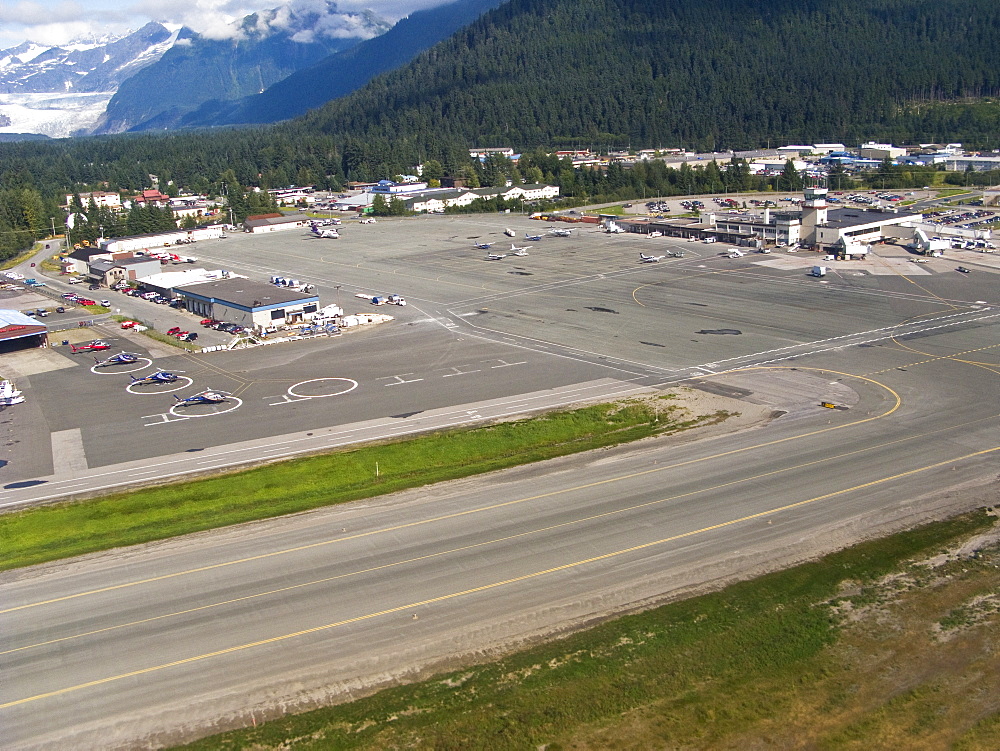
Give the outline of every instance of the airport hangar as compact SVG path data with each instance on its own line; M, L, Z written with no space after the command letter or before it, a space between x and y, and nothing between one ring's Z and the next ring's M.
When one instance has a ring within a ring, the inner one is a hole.
M187 285L174 289L175 295L185 301L187 310L197 315L238 324L252 328L264 329L274 325L299 323L312 319L319 309L319 297L314 294L308 294L242 278L228 278L219 280Z
M26 347L40 347L47 345L48 330L45 324L18 311L12 310L0 310L0 351L9 351L22 349Z
M773 211L766 208L762 214L729 214L720 216L709 214L706 221L692 218L616 220L627 231L645 234L657 232L669 237L704 239L712 237L720 241L738 245L751 245L756 240L766 243L794 245L841 254L865 254L864 243L878 242L888 237L910 237L913 232L913 225L921 220L921 214L847 208L828 209L825 188L806 188L802 211Z

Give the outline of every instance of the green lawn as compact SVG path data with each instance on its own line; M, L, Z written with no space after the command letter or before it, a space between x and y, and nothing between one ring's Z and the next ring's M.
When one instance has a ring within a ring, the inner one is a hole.
M296 459L206 479L184 482L9 514L0 515L0 570L8 569L260 519L268 518L467 476L676 431L725 419L725 412L693 420L671 402L672 396L661 396L600 405L482 427L439 432L407 440L369 445L317 456Z

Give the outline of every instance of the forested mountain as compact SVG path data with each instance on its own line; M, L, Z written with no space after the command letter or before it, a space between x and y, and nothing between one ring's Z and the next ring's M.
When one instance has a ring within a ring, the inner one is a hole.
M1000 2L981 0L672 0L510 0L403 68L378 79L355 94L330 104L297 122L298 133L323 132L402 139L455 138L474 144L512 143L521 147L554 143L674 145L699 148L744 147L776 141L854 141L889 123L907 103L1000 95L1000 67L996 63Z
M259 93L277 81L332 54L382 34L390 28L389 23L369 12L340 12L334 1L316 2L305 0L247 16L233 27L231 37L224 39L209 39L184 28L180 40L156 62L122 83L108 105L106 113L94 132L102 134L138 130L162 130L176 128L181 117L210 99L231 100Z
M432 159L444 174L463 174L489 185L504 174L556 183L570 197L669 195L702 190L751 188L742 167L668 170L658 161L629 170L579 171L532 148L558 145L717 148L818 141L854 144L873 138L903 143L959 141L972 148L1000 147L1000 67L994 62L1000 5L993 0L838 0L675 0L669 5L651 0L510 0L398 70L380 76L355 93L295 120L275 126L8 144L0 143L0 184L12 207L0 215L0 233L22 238L49 223L25 220L15 205L43 203L42 220L51 216L60 193L111 189L136 191L150 186L153 174L164 187L218 195L224 183L230 197L248 186L275 187L294 183L339 188L346 180L377 179L408 172ZM519 165L471 164L468 148L508 144L526 153ZM885 187L928 184L934 176L911 168L897 174L886 167L878 175ZM973 185L993 177L979 173L956 177Z
M255 123L271 123L296 117L331 100L353 92L378 75L407 63L420 52L441 41L499 4L502 0L459 0L428 10L418 11L401 20L385 34L363 42L347 50L336 53L305 69L296 72L257 95L230 102L212 100L181 119L180 125L186 127Z

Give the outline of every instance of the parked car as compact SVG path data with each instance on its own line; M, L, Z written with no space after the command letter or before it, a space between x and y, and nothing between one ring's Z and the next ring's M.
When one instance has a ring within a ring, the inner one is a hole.
M89 299L85 299L81 298L76 302L80 305L85 306L93 306L97 304L96 301Z
M42 308L38 308L34 311L38 317L44 317L48 316L48 311Z
M55 308L55 312L59 314L65 313L66 311L65 307L61 306L59 306Z
M121 322L121 329L131 329L135 327L140 325L140 323L136 321L129 320Z
M195 341L198 337L198 334L195 332L190 332L181 337L179 337L182 341L191 342Z
M92 291L100 289L100 285L96 284L90 284L88 288L88 289Z
M170 328L166 332L166 334L172 336L177 334L181 331L180 327L175 327Z
M106 307L111 307L111 301L106 299L102 299L101 301L100 299L100 305Z

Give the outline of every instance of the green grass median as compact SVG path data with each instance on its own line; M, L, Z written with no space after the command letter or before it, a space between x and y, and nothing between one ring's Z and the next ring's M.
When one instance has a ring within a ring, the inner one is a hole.
M438 432L406 440L380 443L276 463L214 477L142 489L96 498L0 515L0 571L249 521L269 518L622 443L724 420L726 412L693 419L666 394L653 397L592 406L481 427Z

